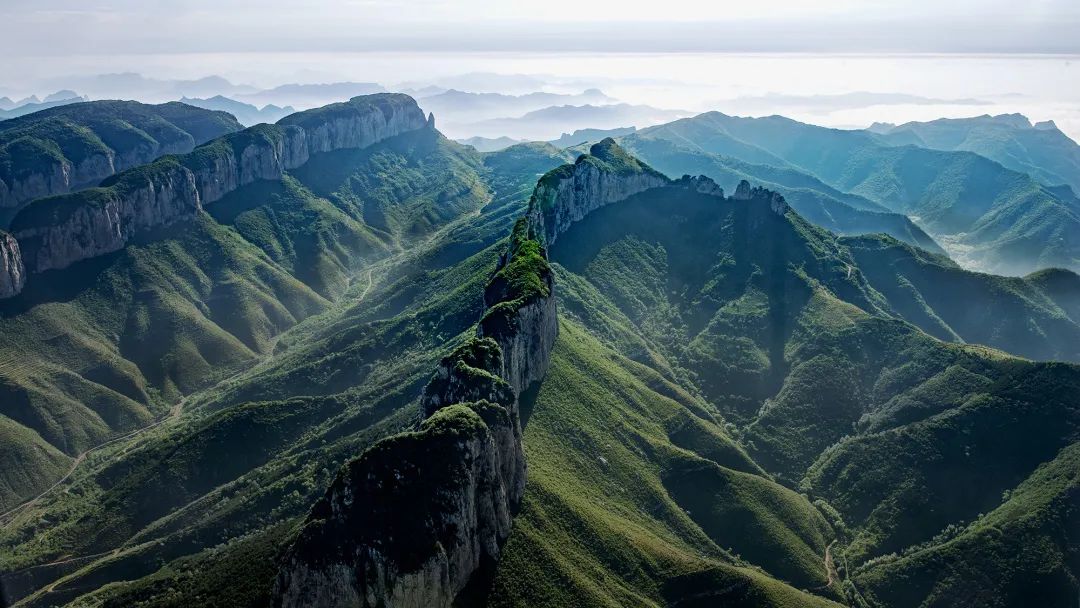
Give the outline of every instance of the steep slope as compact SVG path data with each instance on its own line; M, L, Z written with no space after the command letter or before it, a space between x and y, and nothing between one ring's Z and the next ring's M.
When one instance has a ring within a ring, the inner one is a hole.
M871 235L841 239L871 286L886 297L893 312L941 340L984 344L1032 359L1080 361L1080 310L1076 307L1080 291L1080 277L1068 270L1051 269L1026 277L1002 277L963 270L945 256L936 256L884 236Z
M269 606L275 582L292 564L329 565L337 581L367 581L357 564L391 564L362 595L458 600L459 605L704 606L908 605L927 599L956 604L997 576L993 598L1005 604L1075 605L1075 540L1060 531L1075 513L1072 455L1077 438L1080 367L1032 362L984 347L944 343L900 319L889 295L875 289L851 242L809 224L776 193L740 183L730 197L706 177L669 180L607 140L584 157L535 179L535 172L559 158L548 146L526 145L484 157L479 177L495 195L476 215L464 214L370 266L324 314L308 318L278 340L275 357L188 401L184 416L89 460L70 482L15 517L0 534L0 593L20 606L174 604ZM528 479L508 536L498 509L472 511L470 505L494 505L506 470L489 459L509 437L505 406L461 406L451 402L502 401L508 389L515 393ZM548 315L519 314L544 297L558 302L559 329L542 382L528 391L537 368L515 354L517 331ZM1075 275L1052 270L1012 284L1013 294L1050 299L1062 312L1076 305ZM446 564L438 585L403 587L402 571L436 573ZM319 597L363 601L351 582ZM415 483L414 464L437 475L438 484ZM520 192L529 180L535 184L529 214ZM475 336L478 318L485 337L507 337L498 347ZM394 470L410 483L375 484ZM994 511L992 525L980 529L978 514ZM1018 532L1006 542L995 541L1000 528ZM944 260L914 249L926 264ZM392 527L358 525L363 521L390 521ZM395 501L372 500L384 489Z
M620 143L633 153L669 175L696 174L708 175L730 191L741 181L748 180L782 193L787 201L805 218L818 225L838 234L851 235L882 233L932 252L945 253L938 244L906 216L891 212L886 208L863 197L841 192L804 173L789 167L753 164L731 157L707 152L696 146L678 145L664 136L631 136L621 139Z
M235 181L207 179L219 194L224 183L236 188L201 212L197 206L158 226L143 201L133 200L131 217L140 222L114 252L85 259L63 269L36 274L22 294L2 302L3 351L2 388L5 420L18 425L27 446L46 442L70 459L110 438L143 426L168 413L169 405L272 352L277 334L340 298L358 269L426 236L441 223L479 208L489 198L479 174L483 169L479 158L432 131L413 103L418 128L359 150L344 149L316 154L311 159L322 181L311 186L350 193L350 200L320 197L304 181L303 172L279 180L257 179L245 166L260 166L247 152L262 142L275 143L262 129L231 135L197 150L192 156L166 160L117 176L113 191L161 170L174 172L181 162L234 170ZM55 482L55 452L37 452L40 476L5 468L12 481L0 502L11 507ZM401 227L371 226L358 209L366 205L400 217ZM367 189L354 188L355 174L363 176ZM57 199L44 199L24 210L28 212ZM85 242L76 225L71 233L76 242ZM28 471L39 471L27 461Z
M1018 551L1033 551L1051 537L1061 548L1040 562L988 557L1004 550L974 539L952 554L964 562L946 575L926 561L918 572L910 559L896 572L878 556L894 551L916 552L949 541L949 530L960 529L1000 503L1001 496L1077 441L1079 370L1073 365L1027 363L984 348L946 345L888 316L890 304L862 276L844 241L812 228L792 213L775 214L769 198L751 194L746 203L717 201L659 188L593 212L562 236L550 251L565 284L571 272L597 287L583 305L561 307L576 312L607 337L633 328L669 362L672 377L687 379L718 412L739 424L738 437L760 467L822 502L823 513L835 513L842 543L832 551L855 576L844 588L850 599L876 606L908 606L927 597L949 598L936 605L952 605L959 597L978 606L992 598L999 605L1021 605L1021 598L1041 597L1046 605L1066 605L1077 600L1074 567L1064 557L1077 546L1057 523L1017 540ZM1075 509L1075 496L1057 493L1038 521L1068 522ZM1000 566L1009 577L990 595L965 596ZM1022 530L1031 525L1022 508L1012 508L996 525ZM1018 280L1011 291L1044 300L1034 287ZM874 581L873 595L860 593L862 580ZM613 324L612 307L626 318ZM641 350L635 357L645 360L656 357ZM914 584L904 574L924 577Z
M357 277L325 315L313 317L276 341L279 356L185 402L184 416L166 420L159 429L122 445L127 449L86 460L70 483L71 493L52 494L22 513L4 533L0 586L9 603L55 582L53 590L25 600L31 605L61 604L110 582L135 581L102 590L108 604L126 605L135 598L191 597L228 588L233 605L266 605L276 569L262 568L291 536L291 529L321 495L340 466L381 437L407 426L413 414L417 397L452 338L475 326L484 288L499 251L492 247L522 210L521 185L565 159L559 152L522 150L505 159L480 157L424 128L357 152L346 150L313 157L319 168L310 187L331 192L321 204L376 206L396 215L394 200L426 217L421 221L404 221L370 254L354 252L369 264L351 270ZM223 206L259 217L276 217L277 186L266 182L241 189L208 208L213 215ZM279 239L308 240L307 220L274 224ZM47 567L62 554L90 555L106 551L104 555ZM209 567L233 582L215 586L204 579ZM48 531L35 528L43 512L59 519ZM492 194L496 197L481 215L472 215ZM462 214L446 224L440 223L456 209ZM231 547L223 554L212 547L221 543ZM290 177L298 188L306 178ZM158 573L162 561L173 565ZM284 524L268 526L268 517Z
M168 154L183 154L210 140L243 128L233 117L223 112L213 112L178 103L150 105L127 101L97 101L67 105L37 112L16 119L0 122L0 211L5 214L0 220L5 226L15 209L33 199L59 194L98 184L104 178Z
M960 119L942 119L926 122L910 122L880 131L890 143L914 143L923 147L941 150L970 151L995 161L1013 170L1029 174L1044 184L1051 186L1063 184L1070 186L1074 192L1080 192L1080 147L1050 121L1034 125L1024 116L1017 114L993 116L986 115Z
M751 162L764 154L803 170L839 190L862 196L897 212L907 214L965 266L1002 274L1023 274L1046 267L1080 268L1080 202L1070 190L1045 186L1026 174L1015 172L977 154L926 149L911 145L890 146L872 132L825 129L777 116L753 119L710 113L645 130L641 134L697 145L704 151L732 155ZM732 151L748 147L752 150L741 155Z

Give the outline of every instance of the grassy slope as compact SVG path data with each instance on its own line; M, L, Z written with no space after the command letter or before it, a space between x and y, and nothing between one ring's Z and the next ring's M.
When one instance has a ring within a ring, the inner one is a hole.
M1080 203L1073 194L1043 186L1026 174L1015 172L973 153L932 150L911 145L890 147L872 133L821 128L777 116L756 119L732 117L714 112L641 131L643 135L696 145L705 151L726 154L731 142L783 159L782 163L802 169L833 187L871 200L897 212L910 214L955 255L997 273L1022 274L1048 266L1080 269L1080 230ZM730 154L749 162L757 162L749 155Z
M70 493L51 495L3 534L2 572L67 556L120 548L118 554L36 570L29 583L19 576L10 584L30 589L61 576L72 577L53 592L29 601L33 604L65 603L83 592L112 581L141 579L134 583L104 587L99 596L122 604L142 598L191 598L207 589L191 572L214 568L235 551L247 553L249 546L275 552L290 527L268 539L264 528L272 522L293 522L323 490L334 470L374 440L403 426L414 414L414 402L439 357L479 316L484 284L503 244L495 245L521 210L520 183L562 161L561 155L527 154L536 167L524 179L514 179L492 156L490 169L461 147L439 139L411 158L412 172L403 177L392 170L381 176L364 175L371 193L406 192L415 209L441 204L440 212L477 206L475 183L480 173L492 182L496 197L484 214L448 224L436 234L412 239L400 231L383 246L404 248L383 262L368 266L326 313L308 319L278 341L279 356L188 402L186 416L120 453L102 454L80 469ZM226 199L231 215L219 215L238 225L246 214L272 216L282 212L274 197L288 194L275 188L244 204ZM326 202L299 183L291 191L304 193L306 209ZM393 153L383 148L358 162L396 162ZM272 233L274 239L309 233L303 224ZM265 583L256 564L234 567ZM331 159L342 174L355 157ZM45 530L35 524L44 513L56 520ZM261 605L257 594L230 605ZM446 191L463 193L461 198L447 198ZM367 174L370 166L361 164L355 172ZM447 175L447 163L458 172ZM268 582L257 593L268 594ZM171 566L154 574L167 561Z
M0 504L11 506L55 481L62 457L53 452L30 450L29 445L42 440L71 457L120 433L148 424L184 395L208 385L271 351L275 335L340 298L356 269L425 237L436 226L479 207L489 196L479 176L484 170L477 154L426 130L397 138L360 152L319 155L298 173L280 183L254 183L210 207L209 214L168 229L122 251L45 275L22 295L2 303L5 346L0 353L0 391L8 405L1 414L18 426L25 444L14 448L30 465L29 474L8 469ZM389 227L371 228L359 206L378 206L399 220ZM316 196L304 181L306 170L319 177L311 187L329 190L328 198Z
M769 472L837 508L846 533L843 554L853 567L867 559L931 540L951 524L964 524L997 505L1002 492L1012 488L1077 436L1076 367L1065 365L1033 365L984 348L944 345L903 323L868 314L835 288L823 289L821 270L773 267L761 249L727 241L720 230L672 202L630 201L617 213L602 210L567 232L554 249L554 258L583 273L614 303L613 307L572 305L564 307L615 320L600 334L622 334L639 327L643 342L657 349L676 377L682 368L713 407L746 425L733 429L755 460ZM669 237L663 224L673 221L702 230ZM903 587L901 579L880 578L881 598ZM785 237L759 225L755 232L777 248ZM689 260L717 259L707 278L693 277L705 267ZM979 570L979 554L965 553L970 577ZM767 332L784 327L779 352ZM788 244L783 260L798 260L797 250ZM762 274L738 274L744 263ZM680 242L692 243L694 252L681 251ZM1057 599L1072 597L1058 588ZM707 322L693 320L704 311ZM1055 518L1069 512L1061 505ZM953 602L961 596L943 592ZM667 218L651 214L650 206Z
M1003 496L1001 505L967 526L954 526L935 543L907 550L902 557L894 555L880 559L857 570L854 576L858 589L868 601L884 605L907 606L976 606L999 607L1029 605L1066 607L1074 605L1077 585L1075 551L1080 523L1077 507L1080 496L1080 443L1073 443L1039 468L1015 489ZM910 581L904 585L894 584L896 580Z
M716 180L728 192L733 192L739 181L744 180L781 192L792 206L807 219L814 223L839 234L854 235L882 232L908 243L936 252L943 252L938 244L909 219L863 197L838 191L807 174L790 167L749 163L742 157L728 157L704 150L695 145L658 136L633 136L622 138L621 143L651 164L671 175L692 174L704 174Z
M696 400L606 347L577 323L564 320L549 371L526 422L525 441L530 473L526 497L497 574L489 600L490 606L658 606L681 602L724 601L726 605L806 606L831 604L779 583L729 553L755 553L755 564L781 571L803 587L824 584L824 549L830 529L823 519L800 495L787 491L755 473L737 471L701 457L700 452L717 451L726 463L749 472L757 469ZM734 514L685 509L712 501L697 488L687 486L692 470L713 477L707 487L725 494L723 505L712 505L715 510L730 509ZM736 515L748 526L740 531L712 523L713 517ZM698 598L693 583L696 577L712 578L708 591ZM727 487L740 487L736 496L726 495ZM770 542L776 551L758 551ZM679 446L695 444L698 452ZM683 430L693 426L692 439ZM789 562L789 552L800 556Z

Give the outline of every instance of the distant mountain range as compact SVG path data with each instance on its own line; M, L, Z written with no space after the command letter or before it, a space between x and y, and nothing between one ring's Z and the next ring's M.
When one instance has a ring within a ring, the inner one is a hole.
M487 119L521 116L525 114L553 106L578 105L598 105L611 104L617 101L597 89L590 89L578 94L562 94L537 92L521 95L508 95L496 93L477 93L454 90L450 90L418 99L421 109L435 113L440 119L440 125L452 131L465 124Z
M69 90L63 90L47 96L42 101L34 95L15 102L7 97L0 98L0 120L6 120L29 114L50 108L79 102L88 101L88 98Z
M848 93L834 94L800 95L775 93L769 93L762 95L746 95L714 102L715 106L729 111L753 113L758 115L769 112L782 112L800 109L817 112L895 105L940 105L973 106L991 105L991 102L974 98L938 98L902 93L892 93L857 91Z
M588 129L610 129L634 127L639 128L666 122L691 115L691 112L656 108L651 106L620 103L611 105L553 106L530 112L520 117L491 119L460 126L461 136L508 137L531 140L552 140L569 130Z
M568 148L598 141L607 137L619 137L636 132L636 127L626 127L611 129L579 129L571 133L564 133L557 139L547 142L558 148ZM456 140L460 143L473 146L480 152L492 152L504 149L514 145L527 142L524 140L520 140L507 137L487 138L478 136Z
M733 157L753 163L797 169L842 192L860 196L892 212L908 215L965 266L1006 274L1020 275L1051 266L1080 269L1080 201L1069 187L1052 187L1023 172L1016 171L972 152L936 150L914 145L902 145L872 131L832 129L805 124L784 117L744 118L712 112L644 130L641 136L665 139L701 152ZM1055 143L1059 139L1052 131L1047 132Z
M287 84L264 90L236 95L236 99L246 103L261 105L294 106L298 108L305 109L348 100L356 96L385 92L385 88L378 84L366 82L340 82L321 84Z
M182 98L179 102L206 109L227 112L231 114L244 126L250 126L260 123L273 123L297 110L290 106L281 107L271 104L265 105L261 109L254 105L241 102L220 95L208 99Z
M887 142L899 145L911 144L932 149L973 152L997 162L1008 168L1029 174L1048 186L1063 184L1070 186L1074 193L1080 193L1080 146L1059 130L1051 120L1033 124L1025 117L1019 114L992 116L988 115L959 119L940 119L928 122L911 122L896 126L879 123L871 127L872 131L882 134Z

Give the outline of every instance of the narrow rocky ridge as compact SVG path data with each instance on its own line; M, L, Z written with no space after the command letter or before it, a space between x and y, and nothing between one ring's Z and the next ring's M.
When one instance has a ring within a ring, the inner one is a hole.
M552 242L567 228L593 210L655 187L686 188L723 198L723 192L711 179L700 177L672 181L626 154L610 139L595 145L589 154L540 178L525 214L513 227L509 245L484 291L485 310L472 337L442 360L421 398L422 418L416 429L381 440L344 468L321 500L316 504L282 561L274 588L274 606L450 607L473 580L482 583L495 567L524 492L526 473L519 408L520 397L545 375L558 330L554 279L543 242Z
M516 230L509 249L485 290L486 309L476 334L442 360L422 396L423 418L415 430L383 439L345 467L309 515L297 539L283 559L275 585L274 606L338 606L449 607L472 579L492 572L524 492L526 470L519 413L519 396L546 373L557 330L553 275L538 241L518 238L523 232Z
M0 270L7 278L0 278L0 298L18 294L23 281L11 278L67 267L73 263L122 249L135 236L197 214L203 207L254 181L280 179L285 171L301 166L314 154L347 148L364 148L403 133L433 126L433 119L427 119L412 98L399 94L379 94L366 96L285 117L277 125L260 125L213 140L185 155L164 157L150 164L117 174L95 188L34 201L18 213L10 226L16 245L0 245L4 254ZM21 251L21 255L8 255L9 250Z

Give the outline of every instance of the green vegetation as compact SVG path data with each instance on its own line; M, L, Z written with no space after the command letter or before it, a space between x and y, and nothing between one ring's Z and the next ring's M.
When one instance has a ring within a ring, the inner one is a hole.
M366 529L328 531L302 525L339 475L434 463L439 484L459 483L464 460L444 458L446 451L506 421L504 408L486 402L442 408L417 429L422 392L440 361L478 373L497 361L493 341L473 338L484 304L555 292L561 328L546 379L519 403L529 470L524 500L484 598L488 606L858 606L862 607L1076 605L1076 533L1080 368L1068 363L1034 363L1002 352L1068 357L1080 301L1080 279L1066 269L1009 279L964 271L944 257L883 236L837 237L791 212L778 216L764 199L725 200L676 187L654 189L592 213L562 234L545 259L519 219L538 176L567 160L544 145L524 145L482 156L425 130L363 150L322 154L277 184L251 184L193 219L106 257L60 271L0 307L0 400L9 405L0 418L0 458L20 464L0 472L0 500L6 509L48 487L84 449L182 409L156 428L91 453L60 488L6 521L0 533L0 585L19 605L266 606L280 555L298 534L396 534L395 522L440 512L428 485L406 484L390 514ZM414 562L429 554L441 528L389 546ZM776 156L794 154L787 124L765 139ZM827 192L787 166L775 179ZM613 152L606 171L638 162ZM419 437L446 440L437 451Z
M0 123L0 180L10 188L15 184L36 177L45 187L34 190L34 197L46 196L95 185L109 175L150 162L162 155L188 152L207 141L243 129L233 117L223 112L213 112L175 102L157 105L148 105L126 101L95 101L52 108ZM30 201L21 199L1 202L11 207L0 220L5 226L15 208ZM62 184L59 175L66 165L69 183Z
M1069 185L1074 192L1080 192L1080 147L1052 124L1035 127L1022 115L1013 114L956 119L940 119L928 122L912 122L897 126L884 133L886 142L900 144L913 144L932 149L973 152L1019 172L1030 174L1044 184L1052 186L1062 184Z
M730 156L749 162L792 167L812 175L834 189L863 197L894 212L907 214L956 257L967 264L1001 274L1024 274L1050 265L1080 271L1080 202L1070 190L1045 186L1028 175L1010 170L973 152L933 150L912 145L892 146L875 133L822 128L797 122L783 117L739 118L713 112L640 131L639 137L664 139L705 152ZM893 237L907 239L890 230ZM763 155L776 161L761 160Z
M729 193L733 193L739 181L745 180L781 193L792 207L808 220L831 231L844 235L860 235L870 233L885 233L902 241L930 251L943 253L941 247L910 219L864 197L840 191L803 172L779 162L772 164L754 164L745 160L756 156L742 157L724 156L680 140L666 139L664 131L650 136L631 135L620 140L620 144L671 176L703 174L715 180Z
M753 549L753 537L708 535L710 513L696 511L704 488L683 488L682 480L667 479L692 467L708 467L745 485L750 497L761 497L762 503L741 502L745 515L780 545L801 544L795 530L813 507L803 498L759 476L730 469L703 458L700 454L727 454L724 463L747 472L756 469L699 401L684 393L606 347L577 323L563 320L550 368L525 429L525 446L530 472L524 503L502 557L488 602L489 606L636 606L672 604L690 600L700 591L713 602L730 602L736 605L825 606L834 604L775 581L734 554ZM809 576L824 583L824 563L820 558ZM766 506L776 499L793 510L770 513ZM710 578L710 584L695 588L701 577ZM668 483L680 487L669 493ZM810 514L826 530L824 521Z

